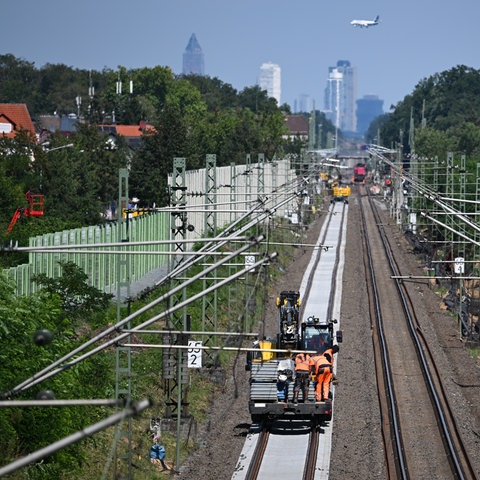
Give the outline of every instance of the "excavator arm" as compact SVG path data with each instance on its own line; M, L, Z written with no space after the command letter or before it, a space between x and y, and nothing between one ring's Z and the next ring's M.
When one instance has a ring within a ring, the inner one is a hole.
M26 208L22 207L17 208L7 229L7 232L10 233L15 225L22 215L27 216L43 216L44 212L43 206L44 204L44 196L41 194L32 194L29 190L26 194L26 198L29 203L29 207Z

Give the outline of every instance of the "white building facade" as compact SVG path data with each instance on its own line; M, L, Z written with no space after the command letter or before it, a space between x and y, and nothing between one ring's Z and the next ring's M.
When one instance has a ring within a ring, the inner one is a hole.
M276 64L268 62L261 65L260 70L259 85L262 90L267 90L268 96L276 99L278 105L280 105L281 95L281 68Z

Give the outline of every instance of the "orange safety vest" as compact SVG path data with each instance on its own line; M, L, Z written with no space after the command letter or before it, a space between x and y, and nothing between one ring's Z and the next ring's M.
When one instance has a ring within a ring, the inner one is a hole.
M298 371L304 371L308 372L310 369L310 359L311 359L310 355L300 353L302 354L297 354L295 358L295 370Z
M318 372L320 368L332 367L332 362L330 362L324 354L320 354L322 355L317 355L311 358L310 362L310 366L314 368L312 368L312 373L318 376Z
M334 355L333 348L329 347L331 348L326 349L323 353L323 355L328 354L329 356L328 358L327 356L327 360L328 362L328 359L333 367L334 361Z

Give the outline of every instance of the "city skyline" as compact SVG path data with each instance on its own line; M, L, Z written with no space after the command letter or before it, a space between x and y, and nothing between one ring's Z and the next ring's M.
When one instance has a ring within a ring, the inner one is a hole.
M1 54L10 54L41 67L47 64L64 64L73 68L93 70L169 66L176 75L182 72L182 55L190 35L195 32L206 58L205 74L232 85L238 91L257 84L259 66L268 60L282 68L282 101L291 105L303 103L307 95L317 107L322 104L328 68L339 59L347 58L358 70L358 98L373 93L383 99L385 112L411 94L417 84L426 78L459 65L477 69L480 62L476 49L478 4L464 0L438 7L432 0L421 2L386 3L374 0L321 3L310 0L295 4L264 0L260 3L252 0L232 4L213 0L167 2L163 0L146 0L139 6L123 0L84 1L81 5L61 0L50 0L46 3L18 0L4 3L0 20L2 35ZM379 14L382 22L373 28L363 29L353 27L350 23L353 18L373 18Z

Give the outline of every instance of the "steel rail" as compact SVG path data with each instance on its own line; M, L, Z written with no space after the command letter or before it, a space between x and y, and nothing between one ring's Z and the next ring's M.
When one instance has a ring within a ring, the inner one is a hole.
M300 308L300 317L302 317L304 310L304 306L307 304L310 293L312 281L313 276L315 275L315 271L320 261L322 252L323 251L319 250L316 256L315 261L309 275L306 289L303 295L304 299ZM327 237L328 231L332 217L334 213L332 208L329 212L326 225L323 236L319 243L320 245L324 245Z
M312 431L310 433L306 460L305 464L305 468L303 474L303 480L314 480L315 476L317 457L319 441L319 434L318 427L316 424L312 427Z
M320 443L322 440L317 420L312 419L312 423L307 446L304 451L305 455L303 466L303 471L299 468L299 477L294 477L306 480L314 480L315 476L318 471L318 451ZM267 449L267 440L264 435L267 435L262 431L256 445L248 466L248 470L244 479L249 480L257 479L263 462L267 462L269 458L269 453ZM330 305L334 300L335 296L336 277L338 269L339 259L339 251L344 230L343 225L346 220L346 205L344 204L341 213L341 218L338 236L334 242L336 245L334 266L332 272L331 290L328 300L327 316L331 316L332 308ZM308 278L303 298L300 316L304 314L304 308L308 303L308 299L311 289L312 280L321 260L321 251L317 251L313 261L311 271L307 273ZM329 216L325 220L325 229L318 243L324 244L329 232L329 228L334 214L340 215L340 211L334 212L333 208L329 210ZM290 353L305 352L294 350L286 350ZM285 350L273 349L267 349L270 351L278 352ZM239 350L255 350L242 348ZM264 429L269 428L264 425ZM288 439L288 435L284 436Z
M334 301L336 293L336 284L337 272L340 259L339 253L341 248L343 233L343 228L340 228L340 232L336 249L335 263L331 281L331 286L330 295L327 312L327 320L332 319L333 316L332 313L334 306ZM345 216L346 209L344 203L344 207L342 211L342 217L341 226L346 221Z
M443 437L446 450L455 478L464 479L475 479L475 474L461 437L440 376L433 357L416 318L413 302L403 282L398 278L393 278L401 301L412 339L414 343L422 370L430 395L432 405L435 410L439 425L439 429ZM392 248L379 219L378 212L372 201L371 207L377 221L377 227L380 233L388 259L390 268L393 275L398 276L400 272ZM432 368L430 368L425 354L428 355Z
M375 362L377 372L380 406L382 413L382 431L385 447L385 456L389 478L400 478L407 480L406 462L398 420L397 404L393 387L393 376L388 359L388 351L385 333L383 329L382 313L373 262L373 258L366 223L365 213L362 202L359 202L364 243L366 254L366 265L368 292L373 331ZM386 399L381 394L382 388L387 392Z
M264 427L260 434L250 463L244 480L256 480L261 466L268 442L270 432Z

